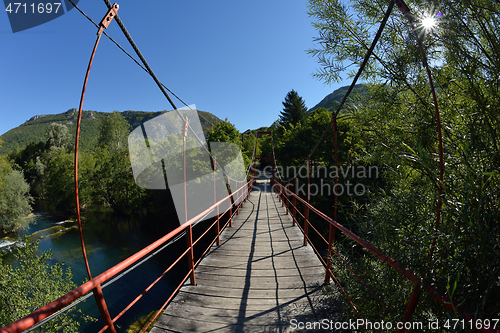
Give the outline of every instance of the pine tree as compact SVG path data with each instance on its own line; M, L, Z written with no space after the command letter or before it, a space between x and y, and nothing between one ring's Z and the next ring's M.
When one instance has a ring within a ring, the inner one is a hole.
M285 99L282 103L284 107L279 117L279 125L286 127L290 125L290 124L295 125L299 123L305 125L307 117L306 110L307 112L307 108L303 99L293 89L287 93Z

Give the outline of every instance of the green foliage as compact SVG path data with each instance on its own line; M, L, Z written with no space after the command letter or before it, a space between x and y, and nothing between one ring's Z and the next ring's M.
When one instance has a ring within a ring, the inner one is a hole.
M2 264L0 259L0 310L0 326L5 326L24 317L67 293L76 287L72 280L72 273L70 268L63 269L64 264L58 263L51 265L52 255L50 251L37 256L38 242L30 244L25 237L26 247L15 250L15 256L19 263L19 267L15 268L7 264ZM79 323L75 319L76 315L80 318L92 319L75 313L74 308L45 324L34 332L78 332Z
M44 172L46 198L54 211L67 211L71 212L75 210L74 199L74 154L68 153L61 149L58 149L53 147L46 152L43 157L46 164Z
M86 165L84 169L89 171L82 178L87 179L86 186L91 191L92 201L112 207L115 211L122 212L130 212L134 207L138 207L139 203L138 192L139 190L134 180L128 151L123 151L112 152L105 149L99 149L96 153L86 159Z
M127 146L131 125L137 126L140 122L150 120L164 112L153 112L131 111L107 113L91 111L83 111L80 141L79 172L79 190L81 207L84 208L93 202L109 206L119 212L128 212L142 207L141 195L147 196L143 190L137 187L133 178ZM24 148L19 148L9 153L8 158L0 157L0 185L4 177L11 169L10 162L23 171L26 178L31 187L31 195L47 200L53 211L62 211L71 212L75 211L74 184L74 154L71 150L70 133L74 132L77 113L77 109L71 109L64 113L56 115L36 116L17 128L3 135L9 143L6 148L12 145L12 134L19 130L23 131L22 140L16 141L22 145L25 139L33 137L27 133L36 134L36 140L26 143ZM206 131L211 125L221 122L218 118L208 112L198 111L202 127ZM24 128L29 130L24 133ZM234 137L238 138L239 133Z
M216 125L212 126L209 130L207 134L207 142L229 142L234 143L240 146L242 145L241 139L241 135L240 133L233 124L229 122L227 118L223 121L222 121Z
M281 111L279 118L279 122L281 126L285 127L298 125L299 124L303 125L306 123L307 115L307 109L304 100L293 89L286 95L284 103L282 101L283 107L283 111Z
M233 124L226 119L220 122L216 125L209 129L207 135L207 142L224 142L233 143L237 145L242 151L242 155L245 166L246 169L250 163L250 158L253 151L249 151L244 149L240 133ZM235 157L236 152L232 152L227 154L227 156ZM228 161L222 162L224 163Z
M63 113L39 116L35 116L18 127L11 130L1 135L4 144L0 146L0 155L7 154L13 151L17 151L25 147L32 141L36 143L41 141L45 142L47 130L51 123L58 123L67 126L70 133L76 133L77 109L71 109ZM101 121L110 113L93 111L82 111L81 129L80 138L80 150L87 152L91 152L95 150L97 146L97 138L99 134ZM167 111L150 112L139 111L122 111L121 114L133 128L142 123L159 115ZM209 112L198 111L202 128L205 133L213 125L218 123L221 120Z
M28 226L29 220L25 217L32 212L31 205L32 199L29 195L29 186L25 180L22 172L15 170L13 170L3 176L0 175L1 182L0 185L0 231L7 232Z
M122 114L117 111L114 111L102 120L100 127L100 130L98 138L98 143L99 147L103 148L105 147L109 150L113 152L119 152L123 150L127 149L128 136L130 132L130 125L122 115Z
M435 30L425 31L417 24L417 32L427 54L435 82L443 130L444 159L445 163L443 205L433 258L429 254L435 231L439 180L438 147L434 106L429 94L429 86L416 41L406 18L394 10L362 78L370 81L369 96L353 108L352 127L359 135L361 146L354 156L365 164L380 166L382 181L373 183L366 199L353 198L352 203L340 205L340 214L351 229L434 285L440 294L448 296L452 303L480 318L497 318L500 312L497 300L500 296L498 281L500 274L500 230L498 226L500 215L500 113L498 75L500 71L500 50L494 38L500 22L496 13L500 12L499 3L476 0L465 2L447 0L443 2L418 3L410 4L412 12L439 10L445 14ZM327 82L336 81L349 66L359 64L371 41L384 12L376 1L352 1L348 4L337 0L310 0L310 15L319 20L314 23L320 34L317 40L319 48L309 52L324 66L316 76ZM358 283L342 262L334 258L334 269L363 316L374 321L401 319L412 289L411 285L391 268L342 237L337 237L338 249L389 308L390 312L383 309L363 285ZM459 316L423 294L412 321ZM357 318L351 310L350 316Z
M70 135L74 138L74 134L76 130L76 109L72 109L63 113L52 115L38 116L34 117L18 127L10 130L0 137L6 142L0 149L0 154L8 154L19 150L25 147L31 142L39 143L41 141L46 142L47 138L47 131L53 122L55 123L67 126ZM99 132L99 124L105 113L90 111L83 111L80 143L82 150L89 151L95 148L97 136Z
M2 186L3 180L4 177L11 172L12 172L12 168L11 164L6 156L0 156L0 186Z
M244 139L243 140L243 149L244 154L250 158L254 155L255 147L255 130L254 133L246 133L246 135L243 135ZM257 144L256 156L261 156L261 151L258 141Z
M46 134L47 138L47 144L46 144L48 148L53 147L66 149L70 147L71 135L66 125L58 123L51 123L48 128Z
M284 165L293 165L298 167L303 164L314 146L321 136L324 130L328 128L331 120L331 114L326 108L318 108L310 114L305 125L290 126L290 128L283 131L282 134L277 136L275 140L276 158ZM343 164L348 165L352 163L356 156L355 151L362 149L356 141L356 132L348 118L340 118L338 122L339 137L338 135L339 145L341 146L339 158ZM333 143L331 125L328 134L326 138L318 147L313 157L314 162L326 165L334 165L334 157L332 153Z

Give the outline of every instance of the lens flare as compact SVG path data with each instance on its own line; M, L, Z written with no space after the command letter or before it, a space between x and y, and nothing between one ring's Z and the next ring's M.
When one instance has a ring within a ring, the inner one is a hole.
M422 26L427 29L431 29L436 23L436 21L434 17L427 17L422 20Z

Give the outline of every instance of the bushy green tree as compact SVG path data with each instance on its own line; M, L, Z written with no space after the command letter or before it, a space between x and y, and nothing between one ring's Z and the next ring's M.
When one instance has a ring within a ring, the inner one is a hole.
M233 143L237 145L242 151L242 155L245 167L248 167L251 158L247 155L253 153L243 149L243 144L241 138L241 134L232 123L229 122L227 118L225 120L220 122L216 125L211 127L208 131L207 136L207 142L224 142ZM234 153L229 155L234 156Z
M128 137L130 133L130 125L119 111L115 111L105 117L102 121L100 126L100 130L98 138L98 145L102 148L106 147L112 152L118 152L127 149Z
M75 211L74 182L74 154L67 153L64 150L53 147L51 149L47 150L43 157L46 164L44 171L46 198L52 207L53 210L71 212Z
M51 147L48 139L46 143L41 141L37 143L33 141L29 142L27 146L17 151L13 151L8 155L13 164L17 165L17 167L22 169L26 179L30 185L30 191L32 195L40 198L44 198L44 172L46 165L42 157L47 147Z
M0 230L4 232L10 232L25 227L30 223L27 217L32 211L31 205L32 199L29 193L29 187L24 178L23 173L17 170L13 170L4 175L0 175Z
M229 142L234 143L240 146L242 145L241 138L241 134L231 122L230 123L227 118L225 120L220 122L216 125L211 127L208 131L207 136L207 142Z
M58 123L51 123L47 130L46 134L48 138L46 144L47 148L52 147L67 149L71 147L71 139L72 137L66 125Z
M64 270L62 263L50 264L53 255L49 250L37 256L38 241L30 244L25 237L26 247L15 249L15 256L19 263L19 267L14 268L13 266L0 262L0 326L3 327L24 317L67 293L76 287L72 279L72 273L69 267ZM76 314L74 308L59 316L40 327L34 332L78 332L79 324L75 318ZM78 313L77 317L91 319Z

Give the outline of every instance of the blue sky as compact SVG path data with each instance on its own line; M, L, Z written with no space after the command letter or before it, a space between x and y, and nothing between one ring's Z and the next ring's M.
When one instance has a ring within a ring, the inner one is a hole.
M314 46L313 39L317 34L307 13L307 1L300 0L245 1L207 0L167 1L135 1L125 0L118 2L120 8L118 14L159 79L188 104L195 104L199 110L208 111L223 119L227 118L241 131L270 125L277 119L287 92L294 89L303 97L309 109L334 90L350 83L346 81L329 87L311 76L320 65L305 50ZM22 32L12 33L6 12L0 13L0 37L2 48L0 55L0 135L21 124L34 115L59 113L78 107L85 72L95 39L97 29L74 8L68 13L52 21ZM83 109L108 112L130 110L152 111L171 110L170 105L150 77L110 41L104 35L99 45L90 75ZM103 1L80 0L79 7L98 23L108 10ZM128 51L136 56L115 21L105 30ZM180 108L181 103L174 100Z

